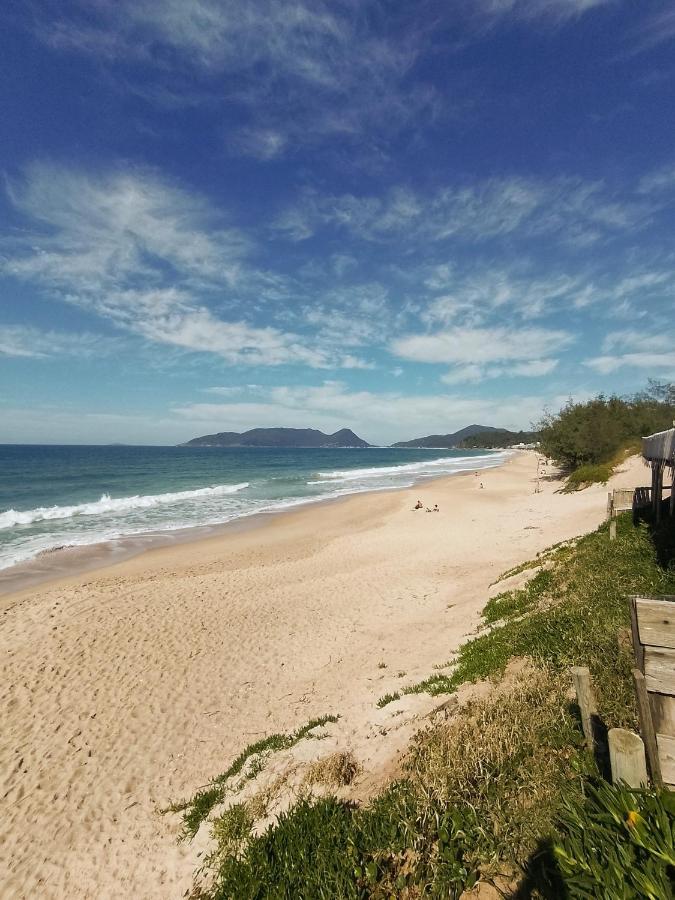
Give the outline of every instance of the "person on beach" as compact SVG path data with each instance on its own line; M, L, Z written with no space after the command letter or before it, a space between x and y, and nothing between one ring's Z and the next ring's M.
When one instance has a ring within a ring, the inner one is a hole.
M439 504L435 504L433 510L435 512L436 512L440 511L438 505Z
M422 504L421 500L418 499L416 505L414 506L414 510L417 510L423 508L423 504Z

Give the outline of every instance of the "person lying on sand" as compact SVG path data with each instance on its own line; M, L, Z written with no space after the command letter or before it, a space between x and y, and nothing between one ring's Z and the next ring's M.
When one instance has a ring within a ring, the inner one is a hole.
M439 504L435 504L433 508L434 509L426 507L426 512L436 512L440 511L438 505Z

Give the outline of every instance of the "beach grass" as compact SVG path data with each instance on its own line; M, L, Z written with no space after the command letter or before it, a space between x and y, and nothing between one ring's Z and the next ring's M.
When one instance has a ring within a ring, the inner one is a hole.
M583 489L593 484L598 483L606 484L616 469L630 456L641 452L641 440L630 440L607 460L593 463L586 463L575 468L569 473L562 489L563 494Z
M585 749L576 705L569 700L570 665L588 665L593 675L599 712L606 727L635 726L636 717L630 676L629 595L635 593L675 593L675 525L671 519L655 529L644 523L635 527L627 515L618 518L617 540L609 542L606 524L554 555L551 567L540 571L527 587L498 596L487 605L491 629L463 645L451 673L437 673L406 692L447 693L468 682L493 679L493 690L485 699L469 701L450 721L436 722L417 734L408 750L402 777L364 807L333 797L304 796L261 834L241 835L242 811L231 814L214 869L214 880L202 898L265 897L263 885L275 885L275 897L458 897L478 881L503 877L512 885L527 885L527 897L600 896L604 868L613 866L613 884L629 877L612 848L626 838L622 820L604 815L604 808L634 802L609 786L599 818L593 785L602 785L603 760ZM590 893L573 893L579 868L588 864L579 840L587 820L597 830L599 846L608 858L583 872ZM669 829L675 828L675 809L653 791L650 802ZM633 853L631 878L640 878L641 855ZM667 879L666 863L657 861L656 879ZM519 665L506 669L518 657Z
M630 624L627 596L640 592L671 594L675 586L675 573L672 568L662 567L656 557L654 541L663 543L663 534L653 534L647 524L632 525L630 513L617 518L617 540L609 542L607 525L548 556L550 568L542 570L523 588L501 594L489 601L485 608L486 622L494 624L490 630L469 641L460 648L453 671L447 674L439 673L401 690L403 694L425 692L434 694L452 693L462 684L501 676L512 657L528 657L558 673L574 665L589 665L599 689L616 708L624 711L618 724L629 725L635 722L630 679L631 653L627 630Z
M312 719L294 732L272 734L249 745L241 752L224 772L214 778L209 786L199 791L189 799L171 803L163 812L181 813L183 822L182 835L184 839L190 839L194 837L202 824L208 817L213 809L225 800L228 793L228 781L243 772L246 765L250 763L246 776L246 781L256 777L264 768L267 757L271 753L289 749L311 734L312 730L338 721L339 717L334 714Z

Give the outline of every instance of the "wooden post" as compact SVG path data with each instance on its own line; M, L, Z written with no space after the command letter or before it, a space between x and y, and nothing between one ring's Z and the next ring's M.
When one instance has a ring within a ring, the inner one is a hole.
M656 511L656 522L659 523L661 518L662 497L663 491L663 474L664 470L662 464L659 462L656 475L656 496L657 500Z
M613 493L608 491L607 510L607 519L612 519L612 503Z
M644 746L642 739L636 734L625 729L615 728L609 730L608 739L613 783L624 782L631 788L637 788L647 786L648 782Z
M592 687L590 672L588 668L576 666L571 669L574 686L581 715L583 732L589 749L593 750L595 745L595 738L593 722L593 718L597 713L596 705Z
M610 523L609 530L609 536L610 540L616 540L616 533L617 525L616 520L617 519L613 518Z
M639 628L637 617L637 609L636 602L638 597L632 596L629 598L630 604L632 642L636 665L641 672L644 668L644 647L640 639Z
M644 742L649 768L654 785L660 788L663 784L660 766L656 736L654 728L650 703L644 674L638 669L633 668L632 672L637 699L641 734Z

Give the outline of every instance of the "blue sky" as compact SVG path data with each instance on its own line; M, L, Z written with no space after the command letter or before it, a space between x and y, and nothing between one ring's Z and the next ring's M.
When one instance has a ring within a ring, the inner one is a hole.
M382 442L456 429L472 421L525 429L547 407L555 409L568 397L640 389L648 378L675 379L675 3L644 0L418 0L414 3L367 0L240 0L27 0L1 12L0 49L0 441L175 443L206 432L272 426L352 428L368 440Z

